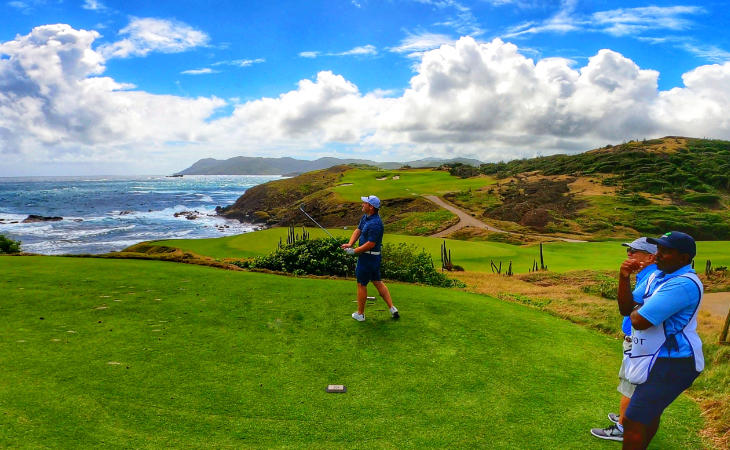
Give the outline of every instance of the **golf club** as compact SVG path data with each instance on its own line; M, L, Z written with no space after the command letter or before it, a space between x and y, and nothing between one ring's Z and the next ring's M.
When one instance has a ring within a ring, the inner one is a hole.
M332 235L323 227L313 218L305 211L304 212L303 206L300 206L299 210L307 216L307 217L332 238L334 239L336 238Z

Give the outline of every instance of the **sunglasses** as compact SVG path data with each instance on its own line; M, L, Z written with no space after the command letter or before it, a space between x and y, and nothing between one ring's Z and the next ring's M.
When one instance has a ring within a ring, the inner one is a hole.
M642 250L639 250L631 248L627 248L627 254L632 255L630 254L641 253L649 253Z

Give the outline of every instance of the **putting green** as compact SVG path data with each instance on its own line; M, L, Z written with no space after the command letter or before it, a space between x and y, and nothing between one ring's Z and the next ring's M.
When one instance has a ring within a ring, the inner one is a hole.
M364 324L351 320L355 282L287 277L152 261L35 257L0 257L1 289L0 356L4 373L0 381L0 447L306 447L329 448L357 447L604 448L609 445L590 436L590 427L607 425L606 414L619 406L615 385L621 342L533 309L451 289L442 289L393 283L389 286L403 319L391 321L381 302L369 307ZM702 423L697 406L684 396L667 410L653 446L664 449L701 448L697 432ZM327 384L346 384L348 394L325 394Z
M494 261L497 266L501 262L504 271L512 260L514 273L525 273L532 267L533 261L539 262L539 245L517 246L502 243L475 241L445 240L452 253L452 261L470 271L492 272L490 261ZM549 270L559 272L588 269L597 270L608 270L617 269L625 257L625 248L620 245L621 241L583 243L553 242L544 244L543 249L544 260ZM156 241L155 245L168 245L203 255L219 258L231 257L236 258L257 256L267 254L275 249L280 238L286 243L287 228L273 228L266 230L234 236L212 239ZM714 266L730 265L730 241L704 241L698 243L697 271L704 270L705 261L710 258ZM388 234L386 233L383 241L393 243L406 242L428 250L438 265L440 260L440 247L444 240L436 238ZM353 229L345 230L330 229L331 233L337 236L349 237ZM316 228L308 228L312 238L327 237L324 232Z

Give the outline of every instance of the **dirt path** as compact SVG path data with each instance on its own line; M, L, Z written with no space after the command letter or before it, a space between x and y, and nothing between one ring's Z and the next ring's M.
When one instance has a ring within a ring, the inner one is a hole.
M431 237L442 237L450 234L462 228L469 226L484 229L495 232L506 233L505 231L489 225L477 219L465 212L446 202L437 196L427 195L425 198L439 206L455 214L459 217L460 221L447 229L433 235Z
M431 237L444 237L456 231L469 226L495 232L501 233L514 234L487 224L479 220L462 210L436 196L430 195L426 195L424 198L449 211L455 214L459 217L460 221L456 224L438 233L431 235ZM540 235L534 235L543 238L570 242L587 242L582 240Z
M720 316L722 318L726 318L730 309L730 292L718 292L716 293L708 293L704 294L700 309L710 312L711 314Z

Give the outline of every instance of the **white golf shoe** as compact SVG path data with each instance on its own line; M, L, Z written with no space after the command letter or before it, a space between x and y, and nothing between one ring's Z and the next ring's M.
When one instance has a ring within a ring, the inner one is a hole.
M365 317L364 314L359 314L358 312L354 312L352 315L352 318L360 322L361 322L365 321Z

